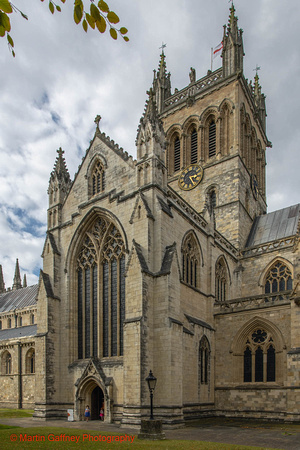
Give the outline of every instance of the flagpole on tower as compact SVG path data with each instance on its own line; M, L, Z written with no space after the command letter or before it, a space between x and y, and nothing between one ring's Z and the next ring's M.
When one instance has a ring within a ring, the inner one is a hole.
M213 72L213 48L211 48L211 72Z

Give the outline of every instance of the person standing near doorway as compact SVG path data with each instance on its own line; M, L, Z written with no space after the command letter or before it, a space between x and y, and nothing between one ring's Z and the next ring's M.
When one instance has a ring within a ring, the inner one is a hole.
M88 422L90 418L90 410L89 405L86 405L85 414L84 412L85 420L86 421Z

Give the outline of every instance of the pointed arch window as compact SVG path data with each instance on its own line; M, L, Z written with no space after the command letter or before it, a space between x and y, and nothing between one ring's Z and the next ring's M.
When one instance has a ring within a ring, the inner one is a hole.
M176 172L180 170L181 166L181 151L180 140L178 136L177 135L174 141L174 172Z
M12 372L12 360L11 355L8 351L4 351L1 357L1 374L6 375L10 375Z
M97 161L94 167L92 174L92 194L93 196L104 191L105 189L105 172L103 164L99 161Z
M273 338L271 334L262 328L258 328L251 332L246 340L244 355L244 382L274 382L276 377L275 354L275 346Z
M206 336L203 336L200 342L199 347L199 383L202 384L207 384L209 383L210 361L210 346L208 340Z
M31 374L35 373L35 350L32 348L28 350L26 354L26 359L25 363L26 367L26 373Z
M200 254L198 244L195 237L193 233L189 233L185 239L182 246L182 265L183 281L195 288L199 287L199 273L198 273L200 265Z
M191 133L191 156L190 161L191 159L191 164L197 164L198 160L198 137L197 130L194 128Z
M276 261L273 265L268 272L266 276L265 283L265 292L266 294L279 292L293 289L292 288L292 275L290 270L282 261Z
M216 301L220 302L224 302L227 298L227 272L225 262L223 258L222 258L216 263L215 276L215 291Z
M116 227L105 219L99 218L92 227L85 235L77 260L78 324L78 358L81 359L93 356L98 357L123 356L123 325L125 318L125 250L123 241L120 233Z
M214 120L215 119L212 119L209 125L208 136L208 154L209 158L210 158L216 155L216 124Z

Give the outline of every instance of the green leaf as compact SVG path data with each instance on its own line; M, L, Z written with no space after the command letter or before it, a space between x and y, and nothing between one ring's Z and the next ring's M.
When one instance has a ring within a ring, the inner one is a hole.
M85 32L87 32L88 28L88 25L86 20L84 18L82 25Z
M14 42L10 35L8 34L7 33L7 38L8 42L11 47L14 47Z
M59 0L64 4L66 0Z
M130 39L126 36L123 36L123 38L127 43L129 40Z
M98 5L99 9L103 12L109 12L109 5L108 7L107 3L102 0L100 0L98 3Z
M4 28L7 32L9 32L11 28L9 16L8 18L7 14L0 12L0 23Z
M110 11L109 13L108 11L107 18L110 23L117 24L119 22L119 18L114 12Z
M61 7L58 5L56 5L56 10L59 12L61 12Z
M117 32L114 28L110 28L110 33L111 37L115 40L117 39Z
M97 21L101 22L101 16L99 11L97 7L96 7L92 2L90 6L90 10L91 16L95 19L95 23Z
M106 29L106 23L105 19L101 16L100 17L100 21L98 21L97 19L96 24L97 27L100 32L100 33L104 33Z
M0 37L4 37L4 36L6 32L5 28L1 25L0 26Z
M7 0L0 0L0 8L3 12L8 13L12 13L13 11L12 7L9 1Z
M15 57L15 53L13 49L12 52L12 56Z
M55 11L53 3L50 1L49 4L49 9L52 14L54 14L54 10Z
M87 13L85 15L87 21L89 25L92 29L95 29L95 22L94 18Z
M83 12L80 6L78 5L74 7L74 20L76 24L79 24L80 23L83 16Z
M125 27L121 27L120 30L119 30L122 35L126 34L128 31Z
M24 14L24 13L20 11L21 16L25 19L28 20L28 16Z

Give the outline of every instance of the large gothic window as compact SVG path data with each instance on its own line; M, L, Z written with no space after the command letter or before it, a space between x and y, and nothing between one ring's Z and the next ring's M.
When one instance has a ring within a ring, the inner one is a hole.
M292 275L290 270L282 261L276 261L270 269L267 274L265 281L265 293L269 294L270 293L274 293L282 291L291 290L292 288Z
M87 358L92 356L105 357L123 355L123 325L125 317L125 253L124 244L120 233L114 225L103 218L99 218L85 235L77 258L78 320L78 359Z
M227 272L225 262L223 258L222 257L217 261L216 265L215 274L215 291L216 301L217 301L221 302L226 300L227 298Z
M247 338L244 351L244 382L274 382L276 377L275 354L275 345L271 334L260 328L252 332Z
M182 266L183 280L188 284L193 287L199 287L199 277L200 257L199 248L195 236L191 231L186 237L183 243L182 250Z

